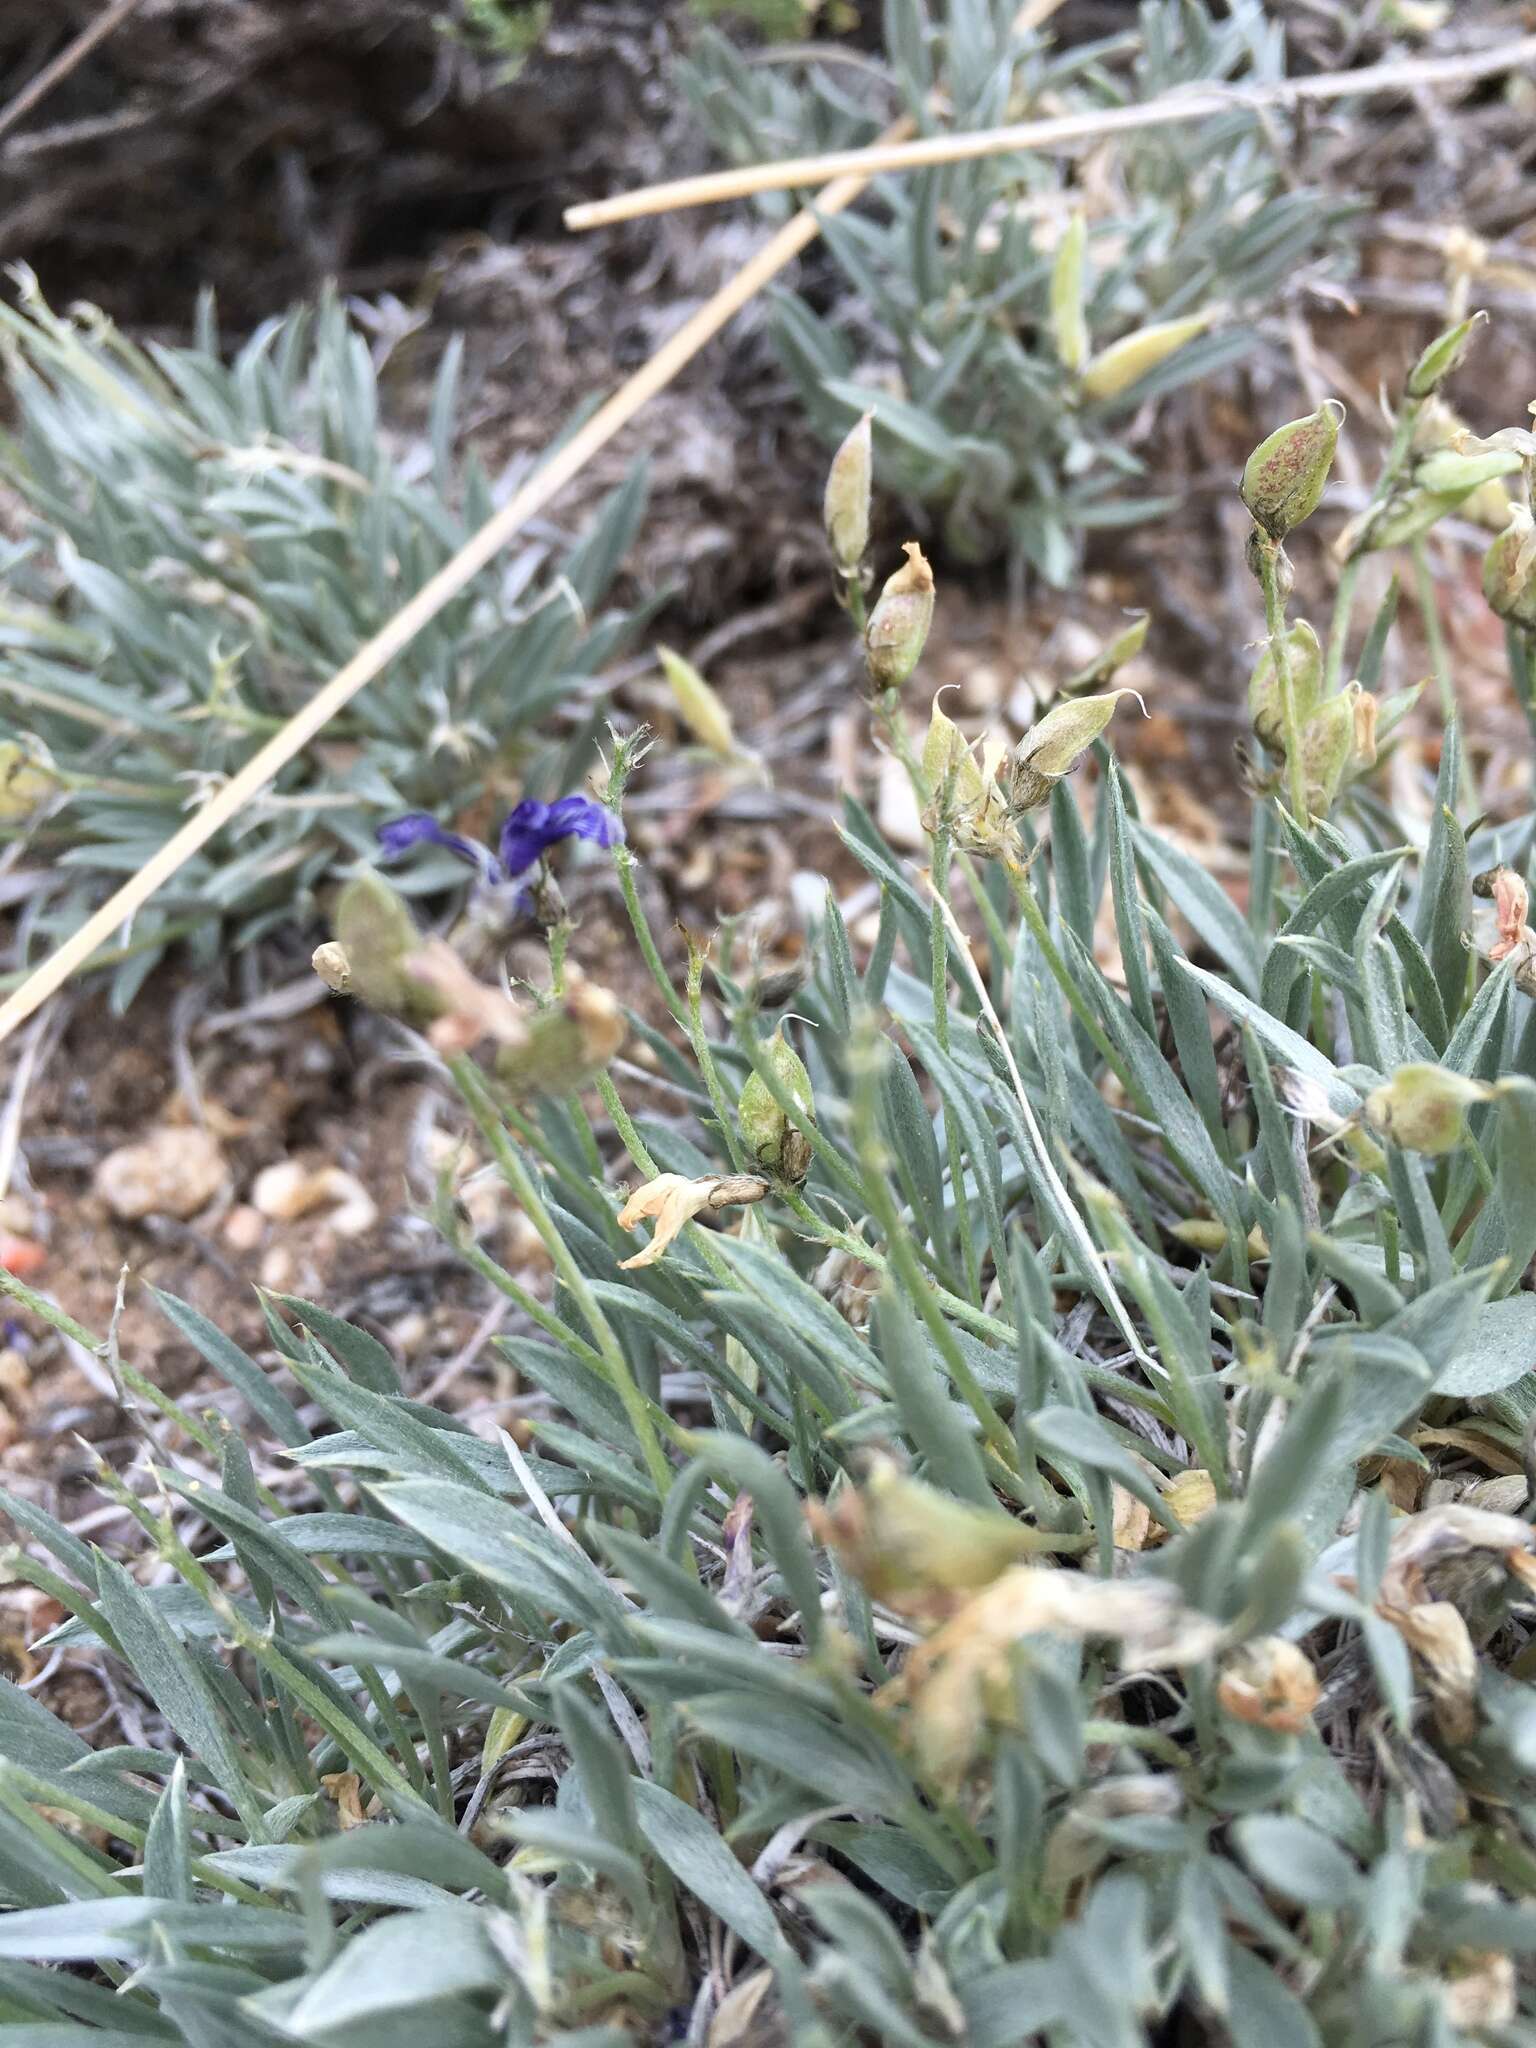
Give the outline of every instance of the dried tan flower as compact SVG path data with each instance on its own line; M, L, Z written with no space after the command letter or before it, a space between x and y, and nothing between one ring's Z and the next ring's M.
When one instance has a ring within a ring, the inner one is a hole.
M639 1253L620 1264L623 1271L643 1268L658 1262L686 1224L701 1212L758 1202L769 1192L769 1183L749 1176L727 1176L692 1179L673 1173L659 1175L630 1195L618 1215L618 1222L625 1230L633 1230L644 1219L655 1218L656 1228L650 1243Z

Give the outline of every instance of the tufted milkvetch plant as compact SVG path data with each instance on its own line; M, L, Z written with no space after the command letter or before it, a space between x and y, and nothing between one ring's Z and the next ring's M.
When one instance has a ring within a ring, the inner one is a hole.
M387 326L374 338L334 300L265 323L227 359L206 303L191 347L136 346L91 308L58 317L24 275L19 305L0 307L0 352L17 420L0 444L0 476L19 498L25 529L0 550L0 830L37 870L22 925L28 956L72 932L124 874L135 870L488 518L501 485L457 449L462 346L445 349L422 430L408 435L380 417L394 347ZM637 468L568 546L535 543L473 580L335 726L140 914L117 962L112 998L125 1006L172 943L186 941L200 964L310 918L337 874L374 853L375 826L402 812L487 816L517 789L557 789L588 768L604 669L624 648L643 615L603 609L643 514L646 477ZM411 887L442 887L450 865L413 869Z
M314 1304L267 1296L269 1349L253 1359L181 1301L158 1304L224 1385L209 1415L170 1400L125 1354L6 1279L6 1290L108 1357L145 1434L139 1466L97 1475L118 1529L94 1544L21 1498L11 1567L68 1611L50 1644L95 1647L143 1737L97 1748L11 1683L0 1698L0 2014L30 2042L613 2044L667 2041L1132 2048L1172 2038L1352 2048L1362 2040L1515 2046L1536 2022L1536 1537L1530 1519L1536 1348L1536 940L1528 923L1531 817L1476 823L1461 806L1462 739L1449 721L1417 839L1388 793L1420 778L1403 705L1378 691L1396 594L1360 632L1348 578L1334 620L1308 627L1286 547L1323 500L1340 420L1330 405L1275 429L1244 469L1256 611L1251 863L1244 904L1145 819L1111 742L1136 714L1125 639L1026 733L969 740L939 705L922 733L924 642L944 598L917 550L875 590L841 502L831 542L866 669L872 734L910 774L928 848L909 862L850 794L842 839L880 907L857 945L829 888L804 980L784 997L729 928L670 971L617 826L645 741L618 736L601 790L608 846L664 1031L577 971L582 936L548 897L549 987L529 998L428 937L378 873L350 880L317 963L330 986L421 1031L458 1084L481 1143L549 1254L548 1286L500 1265L443 1186L439 1225L509 1308L499 1353L527 1392L516 1429L476 1428L416 1397L383 1343ZM1486 571L1521 703L1533 704L1528 436L1494 437L1510 502ZM1414 436L1430 353L1411 375L1374 507L1451 495Z
M1207 122L1147 139L1121 136L1074 165L1050 151L1007 154L879 182L875 203L821 224L835 279L776 295L773 330L779 353L816 429L831 443L870 411L887 486L926 507L951 559L982 560L1010 553L1058 584L1070 580L1085 532L1157 516L1172 502L1139 451L1152 401L1239 360L1286 292L1344 257L1352 205L1308 186L1306 132L1285 115L1272 120L1235 106ZM1283 13L1255 1L1153 0L1103 13L1104 31L1077 43L1060 37L1056 11L1003 0L884 0L877 49L850 53L817 41L798 46L798 64L755 62L714 29L697 37L680 74L711 141L737 164L868 144L899 110L919 134L980 129L1038 115L1096 115L1214 81L1256 86L1285 77Z

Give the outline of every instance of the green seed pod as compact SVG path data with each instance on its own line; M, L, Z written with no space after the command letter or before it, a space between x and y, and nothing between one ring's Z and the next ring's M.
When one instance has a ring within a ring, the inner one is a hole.
M1009 803L1015 813L1035 808L1048 799L1053 785L1077 767L1084 754L1109 724L1121 696L1139 694L1124 688L1099 695L1085 696L1060 702L1023 737L1015 749L1010 768Z
M1321 691L1324 664L1323 651L1313 627L1306 621L1297 621L1285 635L1284 646L1298 724L1304 729L1317 707ZM1285 730L1281 690L1271 648L1266 646L1251 676L1248 695L1249 715L1256 736L1274 754L1285 755Z
M1398 1068L1389 1081L1368 1094L1364 1107L1365 1121L1380 1135L1409 1150L1431 1157L1441 1156L1457 1147L1464 1135L1466 1112L1471 1105L1490 1099L1493 1092L1488 1086L1427 1062Z
M1444 379L1459 367L1476 333L1488 320L1487 312L1479 311L1443 333L1424 350L1408 377L1406 387L1409 396L1418 399L1426 398L1435 392Z
M810 1162L810 1144L778 1105L764 1080L755 1072L749 1075L738 1100L737 1113L741 1134L751 1157L762 1167L795 1184L804 1178ZM812 1089L808 1070L783 1035L782 1025L764 1047L767 1063L784 1091L810 1121L814 1121Z
M888 579L865 627L865 651L868 673L877 690L899 689L911 675L922 653L931 624L935 602L933 573L917 542L903 543L907 562Z
M1499 617L1519 627L1536 631L1536 526L1529 511L1519 506L1512 509L1510 523L1486 552L1483 568L1483 591L1490 606Z
M335 945L345 960L349 977L348 992L369 1007L421 1026L443 1014L447 1006L442 995L407 972L406 963L421 950L422 940L405 900L378 874L368 869L352 877L341 891L335 913Z
M1282 540L1314 510L1326 485L1345 411L1337 400L1329 399L1309 415L1283 425L1261 443L1248 458L1239 489L1243 502L1259 526L1273 538Z
M824 494L824 527L835 562L846 576L857 571L869 542L873 459L872 444L872 413L867 412L848 433L836 452L830 466Z
M595 1078L618 1052L625 1038L624 1014L611 992L570 972L565 996L528 1019L524 1043L499 1046L494 1066L498 1078L516 1096L574 1093Z

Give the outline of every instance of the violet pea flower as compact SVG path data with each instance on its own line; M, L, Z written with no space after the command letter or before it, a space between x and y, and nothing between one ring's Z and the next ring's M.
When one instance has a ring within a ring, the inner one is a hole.
M483 883L493 886L515 883L528 873L555 843L574 836L608 849L624 839L622 823L614 813L590 797L574 793L549 804L529 798L518 803L503 822L496 850L448 830L428 813L410 813L377 827L379 844L386 856L396 856L421 843L439 845L476 869Z

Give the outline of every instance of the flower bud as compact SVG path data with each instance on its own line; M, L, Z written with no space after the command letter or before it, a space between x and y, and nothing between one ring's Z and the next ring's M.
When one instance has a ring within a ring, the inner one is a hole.
M314 950L311 963L314 972L333 993L343 995L350 993L352 982L350 962L345 948L333 941L324 943Z
M842 441L830 465L824 495L824 526L835 562L846 576L857 571L869 543L873 460L872 439L872 412L866 412Z
M1364 1118L1374 1131L1404 1148L1433 1158L1453 1150L1462 1140L1468 1106L1490 1099L1493 1091L1485 1085L1430 1063L1414 1063L1398 1069L1389 1080L1366 1096Z
M860 1488L844 1490L829 1508L815 1503L808 1512L816 1538L838 1553L847 1569L873 1597L908 1613L933 1614L953 1603L946 1597L971 1592L992 1583L1004 1570L1049 1546L1038 1531L1005 1512L965 1504L906 1474L888 1457L875 1457Z
M782 1110L762 1078L754 1071L748 1078L738 1100L738 1123L749 1154L758 1164L793 1184L803 1180L810 1164L810 1144ZM783 1090L809 1121L814 1121L812 1088L808 1071L783 1034L782 1024L764 1048L766 1062Z
M949 789L953 808L981 803L985 793L981 773L963 733L940 709L935 697L921 762L924 782L933 799L940 803Z
M1106 729L1122 696L1129 694L1141 701L1138 692L1126 688L1060 702L1023 737L1014 752L1010 772L1009 803L1015 814L1035 808L1047 800L1055 783L1074 770L1092 743Z
M671 648L658 644L655 651L671 689L679 713L686 726L707 750L721 759L733 759L738 752L730 717L718 695L694 666Z
M1330 399L1309 415L1281 426L1250 454L1240 485L1241 498L1258 525L1273 538L1282 540L1315 509L1326 484L1345 412L1339 401Z
M1473 498L1499 485L1499 479L1520 469L1521 457L1514 448L1484 448L1476 450L1441 449L1418 462L1406 486L1392 495L1384 506L1350 524L1349 554L1407 544L1420 537L1448 513L1465 509Z
M586 1085L605 1069L624 1043L626 1025L620 1005L609 991L568 968L566 992L548 1007L525 1019L522 1043L506 1043L498 1048L495 1064L496 1077L516 1096L573 1093Z
M1144 612L1135 616L1123 630L1103 645L1091 662L1061 684L1061 694L1071 696L1107 685L1117 671L1141 652L1147 637L1150 621L1149 615Z
M1410 398L1426 398L1436 391L1443 380L1459 367L1476 333L1488 320L1487 312L1479 311L1443 333L1424 350L1407 379L1406 389Z
M917 542L903 543L907 562L887 580L864 631L866 662L870 678L878 690L898 689L908 679L920 659L932 620L935 602L933 573Z
M1324 664L1322 647L1312 626L1304 620L1294 623L1283 639L1297 722L1304 729L1317 707L1321 691ZM1250 719L1256 736L1273 754L1285 755L1284 713L1280 682L1271 647L1265 647L1250 679L1248 698Z
M939 708L936 697L922 759L922 775L929 795L920 820L928 833L948 830L955 845L964 851L994 856L1017 845L1008 803L996 777L1007 752L1002 742L991 738L985 742L980 766L961 732Z
M1499 617L1514 625L1536 630L1536 522L1523 506L1512 509L1508 526L1493 542L1483 560L1483 591L1490 606Z
M0 823L16 823L30 817L64 786L62 780L30 745L13 740L0 742Z
M1195 315L1147 326L1108 346L1089 361L1082 373L1081 388L1084 397L1093 402L1108 402L1132 388L1176 351L1205 332L1218 316L1221 309L1214 307Z
M1354 724L1353 747L1347 773L1352 777L1375 765L1377 759L1379 700L1357 683L1350 685L1345 694L1351 697Z
M1088 356L1089 334L1084 311L1083 271L1087 232L1086 218L1080 213L1074 213L1056 249L1050 289L1050 306L1052 335L1058 359L1066 370L1074 373L1081 370Z
M350 978L349 992L368 1007L422 1026L443 1014L447 1005L442 993L410 972L409 963L421 950L422 940L406 902L373 870L365 870L351 877L338 896L335 918L335 944L346 960Z

